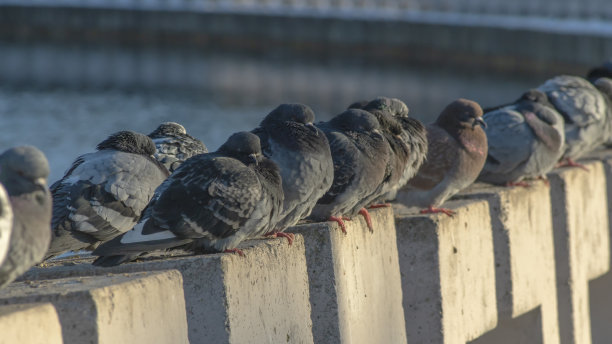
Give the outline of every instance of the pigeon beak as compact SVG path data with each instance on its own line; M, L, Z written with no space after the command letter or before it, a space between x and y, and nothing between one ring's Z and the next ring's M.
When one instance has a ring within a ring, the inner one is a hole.
M259 154L253 153L254 154L250 154L249 156L254 164L257 165L258 165L258 160Z
M33 184L38 188L44 192L46 192L47 188L47 183L45 178L38 178L34 180L33 179Z
M475 126L480 125L484 128L487 128L487 124L486 123L482 118L483 117L476 117L474 120L473 125L472 123L472 128L477 127Z
M316 126L311 122L307 122L309 123L305 123L305 126L309 129L313 131L314 133L318 133L317 130Z

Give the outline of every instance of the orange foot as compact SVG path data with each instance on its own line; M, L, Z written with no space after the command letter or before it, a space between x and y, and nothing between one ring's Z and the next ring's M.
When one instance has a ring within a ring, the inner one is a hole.
M565 159L565 162L561 162L555 167L577 167L582 169L588 172L589 170L585 165L578 163L574 161L570 158L566 158L568 159Z
M235 253L241 256L241 257L245 257L245 255L243 251L237 248L233 248L235 249L227 249L223 252L226 253Z
M529 183L522 181L518 182L508 182L504 185L507 187L519 186L528 188L532 186Z
M424 209L419 212L422 214L439 213L443 213L451 217L455 214L455 211L449 209L443 208L438 208L431 206L430 206L426 209Z
M340 226L343 233L346 234L347 234L346 227L344 223L343 218L341 217L330 216L328 220L331 221L337 222Z
M363 208L359 210L359 214L361 214L364 218L370 232L373 232L373 227L371 217L368 211L364 208Z
M289 246L291 246L295 238L294 234L293 233L275 232L271 232L264 235L266 237L270 237L274 238L283 237L287 239L289 244Z
M387 203L384 203L380 204L374 204L369 206L368 208L373 209L380 208L384 208L391 207L391 204Z

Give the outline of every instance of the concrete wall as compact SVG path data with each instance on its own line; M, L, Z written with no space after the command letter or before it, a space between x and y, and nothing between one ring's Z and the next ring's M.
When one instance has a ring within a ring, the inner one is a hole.
M589 171L567 167L548 174L550 185L538 180L528 188L506 188L475 184L445 205L458 213L452 218L442 214L424 215L400 205L372 211L374 232L368 231L360 215L348 223L346 236L334 223L306 224L292 228L297 238L291 247L285 239L253 240L241 245L246 255L220 254L200 256L149 257L141 261L109 269L92 267L88 257L57 261L30 270L24 277L0 292L0 318L0 328L21 343L37 343L29 323L42 323L49 328L49 342L79 343L141 342L178 343L430 343L609 343L612 337L612 281L610 248L612 177L612 151L602 151L585 161Z

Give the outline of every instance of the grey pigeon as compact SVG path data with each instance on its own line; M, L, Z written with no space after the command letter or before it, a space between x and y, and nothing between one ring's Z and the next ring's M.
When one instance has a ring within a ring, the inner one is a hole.
M548 80L542 85L537 88L546 94L549 100L562 116L565 122L565 150L562 159L568 162L564 165L585 167L574 161L602 144L605 140L604 126L606 119L607 104L603 96L590 82L583 78L575 76L561 75Z
M407 159L404 163L404 170L396 184L381 198L384 200L394 200L398 190L406 184L417 172L427 156L428 145L427 140L427 132L424 125L418 120L408 117L409 110L405 103L396 98L379 97L365 105L365 108L370 110L375 109L384 110L394 116L401 126L403 130L400 134L400 138L404 144L400 147L407 147Z
M278 167L261 153L259 138L252 133L242 132L232 135L216 152L194 156L183 164L160 186L137 226L132 230L98 247L92 254L102 256L93 263L100 266L113 266L133 259L145 252L180 247L195 251L212 250L217 252L230 251L244 254L235 247L243 240L260 236L272 230L279 218L283 200L282 183Z
M153 157L155 146L150 138L145 135L129 131L121 131L110 136L98 145L96 152L85 154L76 159L63 178L54 183L51 187L54 202L52 223L53 235L47 258L53 257L68 251L91 250L101 243L109 240L131 229L137 222L156 189L169 175L167 169Z
M258 127L251 132L260 137L263 154L278 165L282 177L284 194L284 202L280 220L273 232L281 232L308 216L318 200L330 189L334 176L334 168L329 144L325 134L313 125L314 113L308 106L301 104L281 104L267 115Z
M9 250L10 239L13 223L13 213L9 197L7 193L5 188L0 183L0 267L5 259Z
M13 214L13 220L8 253L0 268L0 288L10 283L35 264L39 263L43 259L49 245L51 234L50 224L51 220L52 202L47 185L47 179L49 172L49 168L47 160L42 152L33 146L22 146L6 150L0 157L0 181L4 186L9 196Z
M486 113L483 117L487 125L486 131L488 142L488 156L478 180L489 183L505 185L513 185L520 182L526 178L542 177L554 168L564 151L564 139L565 135L563 118L548 101L546 94L540 91L533 89L525 93L513 104Z
M202 154L208 152L206 146L199 140L187 134L186 129L180 124L173 122L165 122L160 125L152 132L148 135L153 141L156 147L156 151L154 157L163 164L172 173L182 163L194 155Z
M319 199L311 214L310 218L318 221L329 220L338 222L346 234L346 230L343 220L344 216L351 217L359 213L365 217L368 225L372 231L372 224L366 209L368 197L374 193L382 182L385 176L385 167L389 158L390 148L388 143L380 132L380 126L376 117L367 111L356 109L349 109L326 122L317 123L317 127L325 133L328 139L332 154L334 169L334 177L332 186L323 197Z
M606 110L604 119L603 123L604 141L604 145L608 146L612 145L612 75L609 77L602 77L594 81L594 85L601 93L604 97L606 104Z
M424 208L420 213L434 213L441 212L450 216L454 214L451 210L439 207L449 198L474 182L478 176L485 162L487 155L487 137L482 127L486 126L482 118L482 110L478 103L464 99L458 99L447 106L441 113L435 122L427 126L427 136L428 148L426 161L420 168L416 176L410 180L397 196L399 202L410 207L414 206Z

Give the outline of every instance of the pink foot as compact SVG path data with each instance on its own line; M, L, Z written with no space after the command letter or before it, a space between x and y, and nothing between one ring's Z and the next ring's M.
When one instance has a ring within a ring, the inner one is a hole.
M455 214L455 212L449 209L443 208L438 208L431 206L429 206L429 208L421 210L420 212L421 214L438 213L443 213L451 217Z
M532 186L529 183L522 181L518 182L508 182L504 185L507 187L519 186L528 188Z
M347 234L346 227L343 221L342 217L340 217L330 216L328 220L331 221L337 222L340 226L343 233L346 234Z
M375 204L371 205L368 207L369 209L384 208L391 207L391 204L387 203L383 203L381 204Z
M373 233L373 227L370 214L368 212L365 208L363 208L359 210L359 214L361 214L364 218L371 233L372 231Z
M588 172L589 170L585 165L578 163L569 158L565 159L565 162L561 162L555 167L577 167L582 169Z
M235 249L227 249L223 252L226 253L235 253L241 256L241 257L245 257L245 255L243 251L237 248L233 248Z
M293 233L275 232L270 232L264 235L266 237L270 237L274 238L283 237L287 239L289 244L289 246L291 246L295 238L294 234Z

